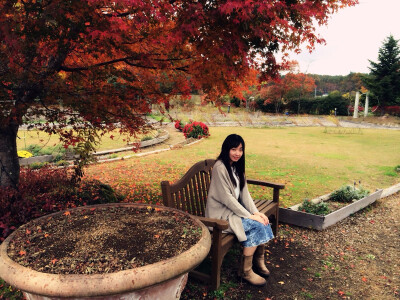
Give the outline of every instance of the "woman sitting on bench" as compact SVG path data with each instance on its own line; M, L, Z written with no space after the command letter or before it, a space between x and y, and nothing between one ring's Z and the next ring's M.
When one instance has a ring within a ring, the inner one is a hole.
M234 233L243 246L243 252L239 272L239 276L254 285L264 285L267 281L262 277L268 277L270 273L266 267L264 259L265 243L272 239L273 235L268 218L265 214L259 212L256 207L252 198L249 193L245 177L245 144L242 137L235 134L231 134L225 140L222 145L221 152L213 168L205 213L205 217L227 220L229 224L228 232ZM254 262L254 272L253 269L253 260Z

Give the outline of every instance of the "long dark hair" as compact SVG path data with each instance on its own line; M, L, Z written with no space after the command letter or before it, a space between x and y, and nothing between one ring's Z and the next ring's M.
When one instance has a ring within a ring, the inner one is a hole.
M236 187L236 181L233 176L232 169L230 166L234 167L239 178L240 185L240 190L242 190L244 186L245 182L244 176L245 170L245 145L244 141L242 137L236 134L232 134L227 136L222 145L220 154L217 159L223 162L228 172L230 178L234 186ZM241 158L237 162L233 162L232 165L230 163L230 159L229 154L231 149L240 146L238 145L242 144L243 150L243 154Z

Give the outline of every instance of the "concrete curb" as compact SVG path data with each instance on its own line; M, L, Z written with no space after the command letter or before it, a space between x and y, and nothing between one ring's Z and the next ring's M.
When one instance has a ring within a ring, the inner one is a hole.
M170 136L168 132L164 130L164 135L160 137L158 136L150 140L140 142L139 149L148 147L156 145L162 143L167 140L168 140ZM113 149L109 150L99 151L95 153L92 154L95 156L100 156L115 153L127 151L133 150L131 149L135 147L133 144L132 146L128 147Z
M110 162L127 159L134 157L142 157L146 156L163 152L167 151L174 150L174 146L176 146L175 144L168 149L164 149L156 150L148 152L135 154L122 157L115 158L111 159L98 160L97 163L101 163ZM200 139L190 143L182 145L182 147L190 146L200 142L204 139Z
M395 185L394 185L383 190L382 194L381 195L380 199L383 198L387 197L398 192L399 190L400 192L400 183L399 183Z

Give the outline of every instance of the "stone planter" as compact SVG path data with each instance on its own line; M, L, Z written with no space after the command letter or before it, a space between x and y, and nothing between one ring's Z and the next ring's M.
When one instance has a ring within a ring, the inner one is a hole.
M316 215L296 210L300 205L300 204L287 208L279 208L279 222L286 223L302 227L310 228L318 230L322 230L342 220L352 214L362 209L371 204L380 198L383 190L379 190L366 197L356 201L342 208L332 212L327 215L322 216L320 215ZM325 200L328 198L329 194L310 201L317 203Z
M187 280L188 272L200 264L209 252L211 244L211 238L207 227L190 215L179 210L160 206L151 206L160 210L167 210L193 220L202 229L198 242L185 251L175 256L152 264L107 274L58 274L42 273L21 265L10 259L7 250L15 234L20 230L25 231L25 225L20 227L3 242L0 247L0 277L8 283L22 291L27 299L60 299L64 298L81 299L179 299ZM70 210L71 212L75 210L116 206L149 208L149 205L137 204L123 204L119 203L81 207ZM43 217L36 220L64 214L62 211Z

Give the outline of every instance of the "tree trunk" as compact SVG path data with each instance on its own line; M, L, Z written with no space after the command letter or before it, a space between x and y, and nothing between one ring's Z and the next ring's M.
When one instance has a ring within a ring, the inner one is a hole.
M16 124L7 124L0 127L0 187L12 187L16 188L19 180L19 176L20 168L19 161L17 153L17 149L16 140L19 126Z

